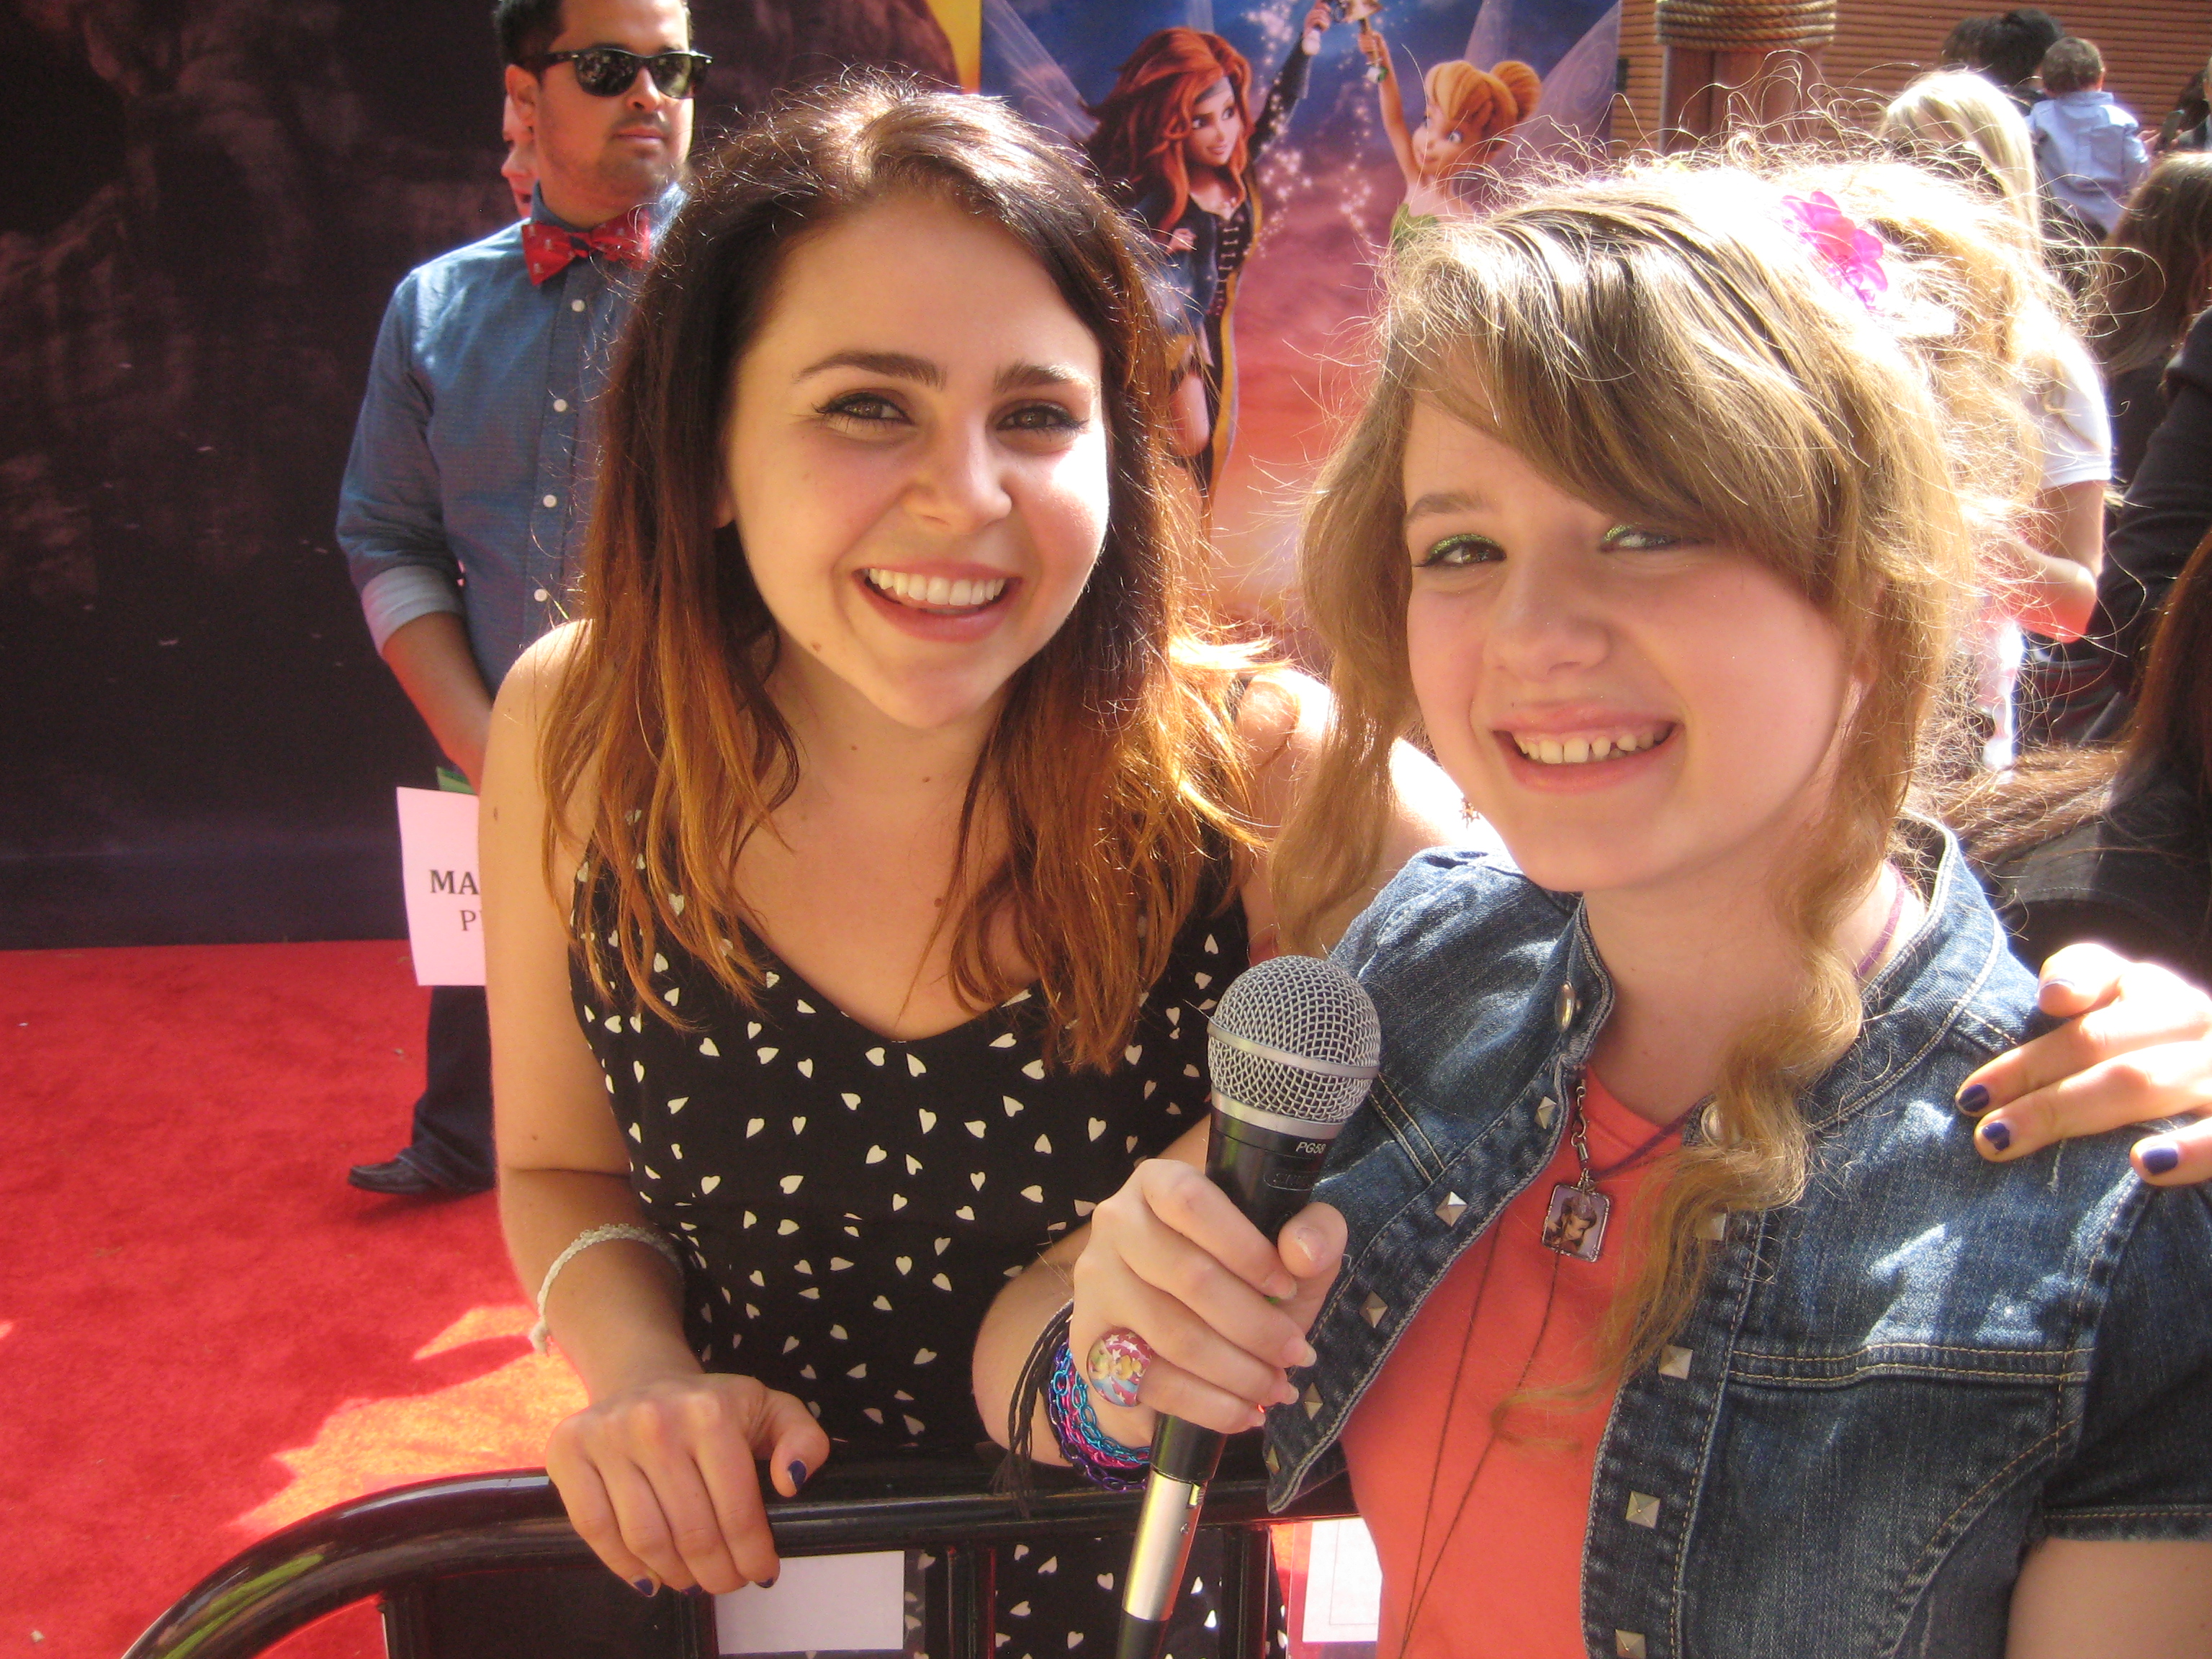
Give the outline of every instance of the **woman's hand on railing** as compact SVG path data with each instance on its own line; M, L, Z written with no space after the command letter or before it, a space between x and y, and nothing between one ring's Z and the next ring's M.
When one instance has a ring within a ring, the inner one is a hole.
M549 1440L545 1462L576 1530L610 1568L643 1595L664 1586L722 1593L775 1578L779 1565L758 1484L755 1460L767 1462L776 1491L791 1497L830 1455L829 1439L801 1401L743 1375L697 1374L659 1379L617 1393L561 1422Z
M1342 1216L1326 1204L1310 1205L1285 1225L1279 1241L1272 1244L1202 1172L1175 1159L1153 1159L1139 1164L1122 1188L1093 1212L1089 1243L1075 1264L1069 1341L1079 1371L1101 1334L1121 1328L1139 1336L1154 1352L1141 1379L1137 1407L1117 1407L1092 1390L1101 1428L1123 1444L1148 1445L1156 1413L1164 1413L1226 1433L1256 1427L1268 1406L1297 1398L1286 1372L1313 1359L1305 1336L1336 1273L1346 1237Z

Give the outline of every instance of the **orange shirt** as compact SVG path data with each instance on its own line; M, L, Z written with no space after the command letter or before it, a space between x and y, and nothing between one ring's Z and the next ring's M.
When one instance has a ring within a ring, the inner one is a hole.
M1573 1260L1544 1246L1540 1235L1553 1188L1579 1173L1570 1136L1553 1162L1462 1255L1431 1294L1340 1436L1359 1509L1374 1539L1384 1580L1379 1655L1397 1659L1583 1659L1579 1573L1597 1449L1615 1390L1519 1404L1494 1435L1493 1411L1515 1392L1577 1382L1590 1372L1595 1333L1614 1291L1640 1250L1632 1202L1662 1148L1637 1158L1656 1130L1614 1099L1592 1075L1583 1101L1591 1164L1598 1171L1633 1158L1633 1165L1598 1182L1613 1204L1598 1261Z

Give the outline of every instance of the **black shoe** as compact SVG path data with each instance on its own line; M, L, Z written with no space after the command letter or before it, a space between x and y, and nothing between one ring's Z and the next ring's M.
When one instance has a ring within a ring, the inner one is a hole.
M455 1187L430 1176L403 1155L380 1164L352 1166L346 1179L356 1188L385 1195L408 1197L459 1197L490 1190L491 1183Z

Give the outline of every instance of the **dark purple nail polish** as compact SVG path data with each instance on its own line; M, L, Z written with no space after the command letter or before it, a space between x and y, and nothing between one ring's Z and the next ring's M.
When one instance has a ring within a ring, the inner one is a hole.
M809 1474L806 1465L800 1460L793 1459L787 1466L787 1472L791 1480L794 1494L804 1486Z
M634 1590L641 1596L649 1598L657 1595L658 1587L654 1581L648 1577L641 1577L629 1582Z
M778 1581L775 1576L768 1578L758 1581L758 1587L763 1589L769 1589L774 1588Z
M1960 1112L1969 1115L1977 1115L1987 1109L1990 1103L1990 1096L1987 1087L1976 1082L1961 1090L1956 1097L1955 1105Z
M2154 1145L2142 1149L2141 1159L2143 1169L2152 1175L2163 1175L2170 1172L2177 1167L2180 1160L2180 1150L2170 1145Z
M2001 1121L1987 1121L1980 1126L1978 1132L1988 1145L2000 1152L2008 1150L2012 1139L2012 1133L2008 1125Z

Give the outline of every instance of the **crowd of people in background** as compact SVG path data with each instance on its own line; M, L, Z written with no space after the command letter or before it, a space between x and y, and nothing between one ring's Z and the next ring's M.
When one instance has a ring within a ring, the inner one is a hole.
M2179 760L2185 710L2212 667L2196 649L2156 650L2168 594L2212 528L2212 335L2196 325L2212 302L2212 141L2205 100L2212 65L2194 77L2156 128L2148 130L2106 88L2103 55L2044 10L2028 8L1960 21L1944 43L1945 68L1909 86L1887 111L1882 131L1910 153L1976 180L2009 206L2051 279L2014 307L2044 477L2020 582L2002 590L2008 621L1990 635L1991 768L1967 782L1959 811L2021 939L2039 947L2082 936L2158 941L2160 959L2204 967L2207 848L2202 821L2169 824L2156 803L2196 799L2201 763ZM2123 869L2138 902L2131 908L2115 896ZM2016 673L2011 630L2022 629Z
M1085 164L995 105L857 82L760 120L689 175L690 94L707 68L678 0L501 0L508 182L520 223L410 274L385 320L339 521L376 642L469 787L483 787L491 994L434 998L430 1079L410 1147L354 1182L404 1196L499 1188L516 1263L592 1396L548 1450L575 1524L640 1593L774 1579L755 1456L788 1496L842 1444L972 1446L975 1403L1088 1346L1106 1273L1087 1218L1121 1180L1113 1251L1141 1237L1143 1170L1196 1156L1205 1014L1248 960L1346 938L1388 986L1370 901L1415 848L1472 835L1459 805L1542 769L1630 761L1675 735L1670 718L1506 750L1427 724L1437 763L1399 738L1453 696L1468 597L1540 568L1674 669L1748 756L1784 717L1741 686L1704 683L1731 604L1791 684L1808 769L1832 739L1843 783L1812 820L1841 836L1781 913L1734 919L1775 965L1728 1013L1747 1033L1707 1097L1634 1146L1641 1052L1599 1030L1613 991L1580 958L1543 1042L1603 1066L1571 1107L1628 1135L1613 1169L1708 1173L1639 1285L1686 1319L1729 1213L1808 1204L1791 1078L1856 1063L1858 993L1916 948L1963 958L1993 927L1946 829L1904 817L1906 786L1935 790L2025 962L2084 939L2212 978L2212 161L2204 88L2150 133L2105 88L2100 52L2033 8L1966 20L1845 159L1724 174L1695 161L1528 198L1501 221L1550 260L1525 261L1480 226L1400 222L1389 374L1333 470L1304 557L1340 648L1331 689L1224 632L1204 603L1204 475L1170 396L1190 342L1152 313L1146 269L1188 251L1171 227L1114 212ZM1683 419L1548 404L1561 283L1587 338L1680 354ZM1000 1583L1024 1653L1067 1650L1109 1616L1114 1547L1080 1540ZM1771 350L1759 406L1829 461L1788 487L1701 423L1747 410L1709 371ZM2078 1159L2107 1184L2018 1196L2023 1224L2060 1229L2130 1182L2199 1174L2165 1138ZM1921 755L1960 593L1974 597L1970 740ZM1137 1468L1128 1416L1051 1413L1038 1440L1108 1480ZM1563 915L1480 866L1462 907L1541 958ZM1596 1347L1623 1389L1692 1374L1671 1332L1612 1320ZM1194 1395L1216 1414L1304 1403L1276 1358ZM2021 1156L2027 1127L1953 1054L1981 1157ZM1983 1010L1986 1060L2024 1034L2033 981L2014 967ZM1478 944L1447 988L1451 1017L1520 995ZM2074 1127L2085 1133L2195 1100L2198 1071L2177 1065L2144 1096ZM1414 1313L1371 1297L1323 1320L1339 1357ZM1686 300L1671 317L1605 285L1601 243ZM1834 1018L1765 1012L1760 998L1803 969ZM1928 1018L1951 993L1893 977L1893 1022ZM1176 1615L1190 1653L1211 1650L1213 1603L1203 1590ZM1529 1121L1553 1133L1567 1087L1529 1079ZM1723 1064L1719 1050L1666 1058L1668 1094ZM1564 1628L1577 1589L1564 1546L1545 1562ZM2150 1455L2125 1471L2147 1503L2176 1501ZM1620 874L1564 851L1559 891ZM1852 444L1824 425L1844 404L1881 412ZM1319 1361L1337 1400L1368 1387L1369 1369ZM1403 524L1438 520L1407 576ZM1658 1527L1661 1501L1632 1492L1626 1524ZM1808 659L1837 629L1865 660ZM1461 1196L1401 1207L1457 1224ZM1846 1244L1880 1231L1841 1206ZM1587 1492L1556 1515L1579 1538Z

